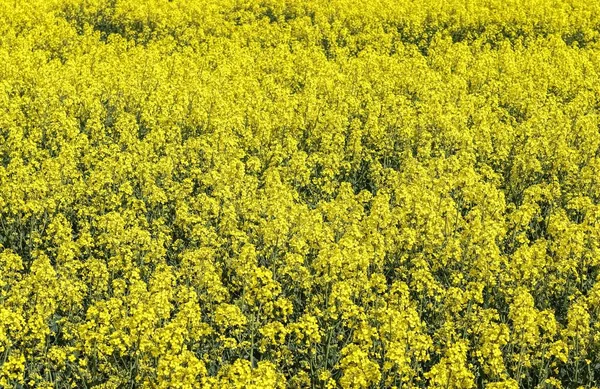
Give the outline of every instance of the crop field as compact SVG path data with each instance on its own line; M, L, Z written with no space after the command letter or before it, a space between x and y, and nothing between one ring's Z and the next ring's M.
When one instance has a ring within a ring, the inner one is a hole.
M0 388L182 388L286 388L591 389L600 387L600 0L0 0Z

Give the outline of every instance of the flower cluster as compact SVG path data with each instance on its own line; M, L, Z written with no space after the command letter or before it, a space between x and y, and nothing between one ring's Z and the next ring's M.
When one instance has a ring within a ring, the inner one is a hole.
M79 388L147 387L152 388L477 388L593 388L600 379L600 2L585 0L366 0L0 0L0 387Z

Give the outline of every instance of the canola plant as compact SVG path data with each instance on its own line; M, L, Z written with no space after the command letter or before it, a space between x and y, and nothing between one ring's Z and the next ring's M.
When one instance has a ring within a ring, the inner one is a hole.
M600 2L586 0L183 0L0 0L0 387L5 388L521 388L593 388L600 380Z

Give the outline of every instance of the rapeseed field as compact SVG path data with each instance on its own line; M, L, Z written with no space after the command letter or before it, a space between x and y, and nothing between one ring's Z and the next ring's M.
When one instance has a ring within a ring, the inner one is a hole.
M591 0L0 0L0 388L437 388L441 389L598 388L600 380L600 1Z

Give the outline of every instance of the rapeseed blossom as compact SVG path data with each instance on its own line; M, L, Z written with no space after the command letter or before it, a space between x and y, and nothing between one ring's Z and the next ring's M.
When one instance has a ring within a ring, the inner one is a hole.
M600 369L600 2L581 0L367 0L361 3L339 0L0 0L0 387L5 388L495 388L598 388Z

